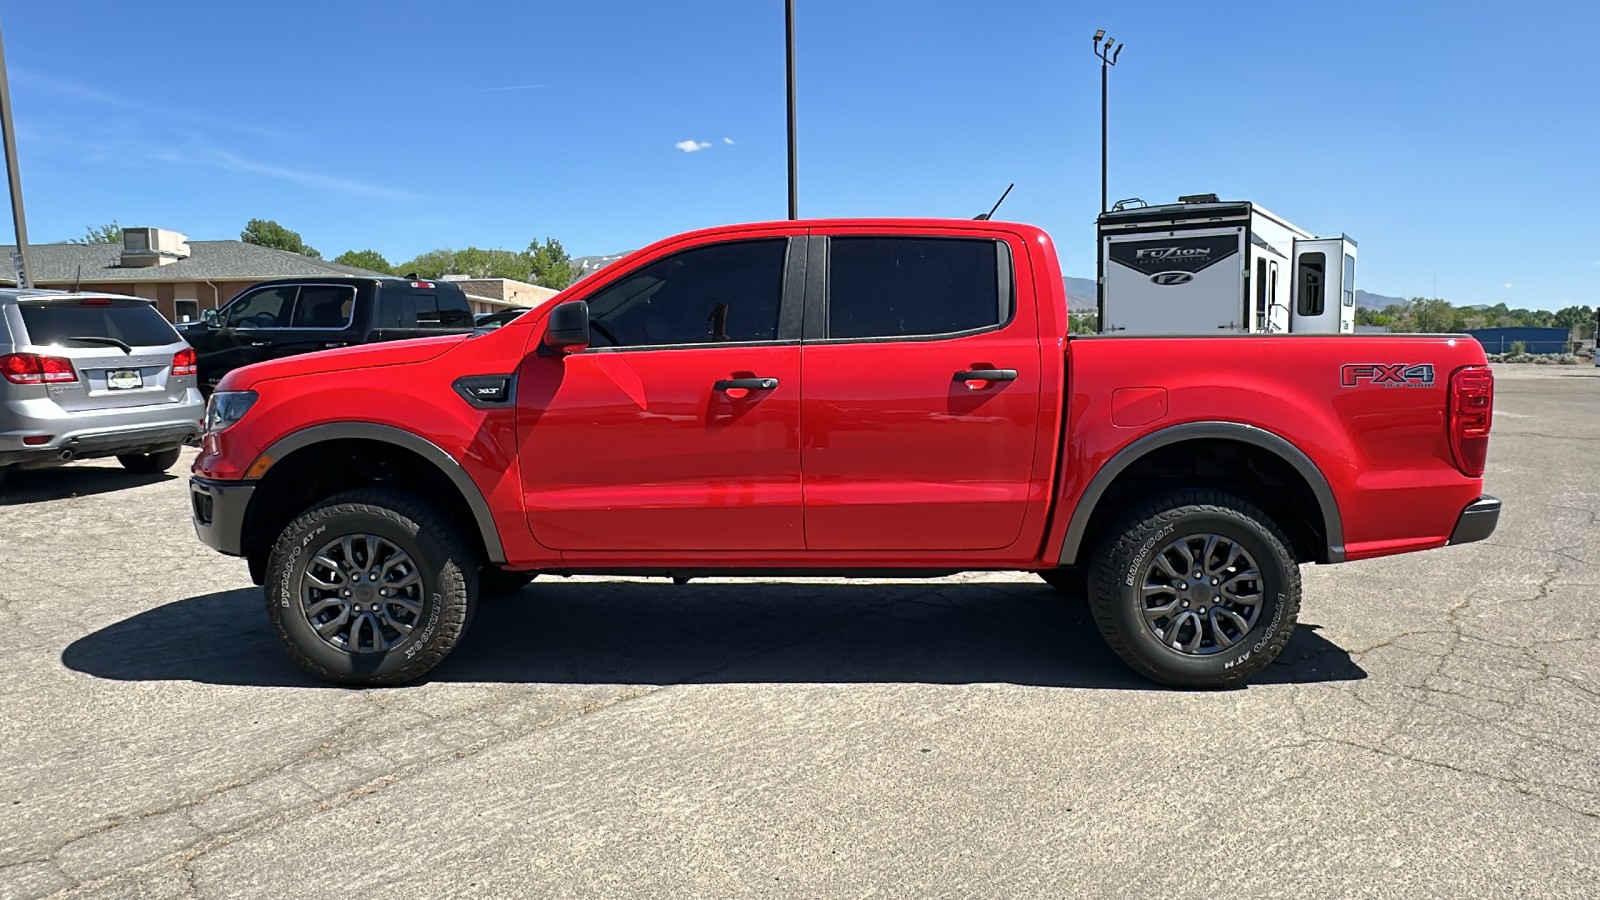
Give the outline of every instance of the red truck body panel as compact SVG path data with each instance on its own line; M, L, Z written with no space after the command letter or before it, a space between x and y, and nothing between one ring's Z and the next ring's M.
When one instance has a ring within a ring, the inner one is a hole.
M1057 565L1081 503L1098 475L1132 444L1166 429L1210 422L1234 423L1275 435L1307 456L1330 488L1343 532L1342 556L1351 560L1444 545L1462 510L1482 494L1482 482L1455 467L1446 425L1450 373L1485 361L1477 342L1455 336L1067 338L1067 310L1057 254L1048 236L1034 227L986 221L908 220L812 220L719 228L671 238L631 255L495 332L310 354L237 370L218 389L256 391L261 400L239 425L208 436L193 471L205 480L236 481L271 470L273 445L311 426L348 422L374 423L421 437L458 462L483 496L510 567L548 570L745 569L1050 569ZM1014 315L1001 328L929 340L805 340L546 355L537 350L555 304L588 297L643 265L691 247L754 237L935 234L1003 241L1014 261ZM486 410L466 403L452 385L462 376L515 374L515 404ZM718 379L777 378L771 391L713 391ZM973 383L955 373L990 368L1016 371L1013 381Z

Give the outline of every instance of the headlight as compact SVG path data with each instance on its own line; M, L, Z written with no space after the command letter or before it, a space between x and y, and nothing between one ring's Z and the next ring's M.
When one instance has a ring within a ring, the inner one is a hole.
M214 433L225 429L240 420L258 399L258 395L252 391L213 392L206 408L205 429L208 433Z

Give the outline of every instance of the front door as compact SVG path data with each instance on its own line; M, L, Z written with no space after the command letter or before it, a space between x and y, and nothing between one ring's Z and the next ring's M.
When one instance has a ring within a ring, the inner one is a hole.
M800 276L786 277L791 240L781 237L714 243L670 253L606 281L588 295L592 336L591 349L562 357L529 353L518 373L517 395L520 466L529 526L540 544L563 551L715 551L796 550L804 548L799 442L800 364L798 298ZM804 252L803 239L793 240L795 257Z
M1028 508L1039 416L1041 350L1030 284L1014 284L1013 253L1028 253L1027 245L983 237L907 237L837 234L826 239L826 300L808 303L805 326L802 466L806 483L806 537L808 550L989 550L1005 548L1017 541Z

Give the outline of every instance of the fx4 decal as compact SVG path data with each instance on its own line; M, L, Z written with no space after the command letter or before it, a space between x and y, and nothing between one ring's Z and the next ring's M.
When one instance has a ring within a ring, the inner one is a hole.
M1346 364L1341 367L1341 384L1345 387L1355 387L1365 384L1387 387L1432 387L1436 381L1433 364L1374 364Z

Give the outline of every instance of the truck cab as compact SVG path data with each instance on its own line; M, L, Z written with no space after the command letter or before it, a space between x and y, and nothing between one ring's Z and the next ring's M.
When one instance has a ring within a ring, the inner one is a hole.
M250 286L219 310L207 310L201 321L180 326L180 331L198 353L200 386L208 395L222 378L235 368L310 352L405 338L470 330L475 326L471 309L461 288L452 282L392 277L318 277L279 278Z

